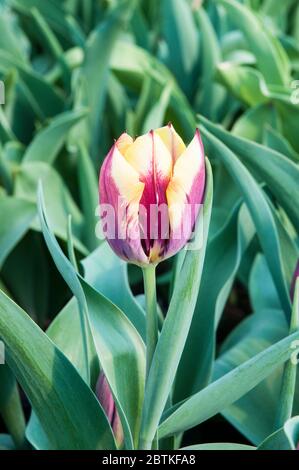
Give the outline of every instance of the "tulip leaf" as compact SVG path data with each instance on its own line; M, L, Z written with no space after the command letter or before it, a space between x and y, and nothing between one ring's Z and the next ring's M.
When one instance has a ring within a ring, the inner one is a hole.
M45 431L53 449L114 449L115 445L111 430L107 420L96 398L72 365L61 352L30 318L26 313L4 294L0 290L0 336L6 345L8 363L31 403Z
M153 77L157 85L157 91L153 98L153 102L158 99L162 91L167 85L171 85L172 92L169 103L169 112L168 116L171 120L180 134L187 140L193 138L193 131L196 125L192 110L185 96L177 85L171 72L153 56L148 52L128 42L118 41L111 57L111 67L122 83L139 92L147 76Z
M63 253L48 225L46 218L42 195L42 186L39 188L39 213L43 234L49 250L59 271L78 301L79 307L86 315L100 363L114 396L123 426L127 447L132 448L136 443L139 429L143 396L145 369L145 348L141 338L129 320L120 309L93 288L76 273L72 265Z
M211 19L206 11L202 6L199 9L194 11L195 20L198 25L200 36L200 65L200 77L197 94L196 109L208 118L211 119L216 116L216 113L225 96L225 92L214 80L217 65L221 60L221 49Z
M278 40L271 32L264 27L260 19L247 7L233 0L216 0L218 5L222 5L233 22L240 28L244 35L252 52L256 56L258 67L266 79L267 83L279 85L288 84L290 80L290 66L286 54Z
M232 134L243 138L251 140L255 142L262 142L265 129L268 124L274 127L277 127L277 114L276 110L272 106L267 103L263 103L250 108L238 119L235 122L232 129Z
M231 332L222 345L219 356L214 364L213 381L217 380L237 368L243 363L251 359L286 336L288 332L288 326L283 312L279 309L270 309L270 307L264 307L246 318ZM255 387L234 403L220 411L224 417L249 440L256 446L272 432L278 403L282 371L282 366L278 365L277 369L271 373ZM265 403L262 414L260 410L260 403ZM262 281L267 289L267 277Z
M162 0L161 4L162 23L161 32L166 42L167 46L166 64L176 78L181 88L189 97L192 92L192 88L194 83L194 75L199 57L199 36L191 10L186 0Z
M7 429L12 437L16 447L22 448L25 442L25 420L17 384L14 375L7 365L2 364L0 368L0 381L1 385L0 396L0 413Z
M79 182L81 206L82 206L84 219L83 232L83 239L87 247L91 250L95 249L98 244L98 241L96 237L95 224L96 226L95 208L97 207L99 198L98 193L98 183L94 167L91 158L84 145L79 145L78 154L78 178Z
M263 441L258 448L258 450L297 450L299 442L299 416L296 416L286 421L283 427L272 434Z
M60 38L69 42L72 42L71 32L67 20L67 12L65 6L62 2L55 0L51 0L42 3L38 0L10 0L13 7L18 13L28 19L28 17L31 17L31 13L32 9L37 8L42 16L46 18L47 21Z
M34 161L32 162L23 163L16 176L15 187L15 192L16 196L32 203L36 204L36 193L39 180L41 180L45 188L45 198L50 219L56 235L64 241L67 237L67 225L66 221L69 214L72 214L72 219L74 231L74 245L82 254L87 254L87 250L79 239L81 233L82 215L77 205L73 199L68 189L57 171L47 163ZM38 220L34 220L31 227L36 230L40 230L40 226Z
M268 126L265 129L263 142L266 146L271 148L281 154L286 156L297 164L299 161L299 155L293 148L287 139L274 129Z
M291 418L294 406L294 398L296 391L296 381L298 360L296 350L298 351L298 344L292 345L295 354L293 354L290 360L286 362L283 373L279 404L276 415L275 425L276 429L282 427L287 420ZM297 279L295 285L294 299L293 304L289 332L291 333L299 331L299 279Z
M203 451L207 450L208 451L218 451L216 450L225 451L243 451L256 450L256 448L252 446L242 444L232 443L222 443L218 442L220 443L211 443L194 445L186 447L181 448L181 450L190 451L196 450Z
M79 309L76 299L72 298L56 317L47 330L47 335L63 353L75 367L82 377L84 377L85 371L85 365L83 360L84 352L82 341ZM34 411L31 415L26 431L26 437L35 449L44 450L51 450L51 444L42 426ZM94 389L99 373L99 368L97 358L91 337L89 336L89 353L91 382Z
M275 370L279 366L289 359L292 353L291 344L299 339L299 332L296 332L271 346L226 374L205 388L188 399L184 402L159 425L159 436L163 437L187 430L210 418L236 401L252 389Z
M266 87L262 75L257 71L252 68L234 64L234 63L225 62L218 65L217 72L217 76L220 82L238 99L250 106L254 106L263 103L268 100L263 91Z
M33 111L41 120L45 120L47 117L51 117L62 112L64 103L62 98L55 88L48 83L46 81L43 77L10 54L0 49L0 70L6 72L12 69L17 69L20 79L20 84L24 94Z
M5 222L0 224L0 267L6 258L16 245L29 229L30 226L36 214L36 206L31 202L19 198L3 196L0 199L0 219Z
M205 141L208 145L209 151L222 161L242 191L253 221L255 225L258 236L269 266L284 310L287 317L290 318L291 307L290 303L289 290L286 284L284 269L280 245L275 220L262 190L251 174L234 153L221 141L205 129L201 131ZM207 128L211 129L210 123ZM218 127L214 126L212 128L214 133L214 127ZM205 124L208 120L204 120Z
M24 162L42 161L49 164L53 164L67 137L68 131L86 115L86 110L78 110L76 111L64 113L53 119L49 126L39 132L28 147L23 158L24 158Z
M3 9L1 12L0 22L0 26L1 48L14 56L20 60L26 62L27 58L25 55L28 50L27 48L28 44L24 35L21 28L17 27L15 15L13 13Z
M238 203L224 227L208 243L203 273L197 301L189 333L176 378L175 401L179 401L198 391L209 382L211 375L214 355L216 330L242 258L243 254L248 247L255 233L254 227L246 207L242 206ZM194 364L194 357L198 358Z
M280 203L286 210L294 225L299 229L299 209L298 204L294 204L294 198L299 200L299 167L283 155L266 147L231 134L218 126L216 126L204 119L203 121L208 130L211 132L234 152L248 168L255 171L267 184Z
M131 292L128 280L127 268L127 264L114 253L106 241L104 241L97 250L92 253L86 258L82 262L84 269L86 281L95 289L110 300L124 312L140 334L142 338L145 338L145 315L144 311L134 297Z
M276 289L274 284L265 258L262 254L258 254L255 260L250 274L249 283L249 289L250 301L254 311L260 311L266 308L275 309L280 309L280 304ZM260 285L264 285L262 291L261 290Z
M184 258L173 293L167 315L159 338L150 369L145 392L144 405L141 430L141 444L147 446L153 439L171 389L188 334L193 315L201 279L205 255L211 212L213 192L212 171L208 160L206 158L206 186L202 217L203 236L201 249L186 250ZM172 348L175 340L176 347Z
M85 49L85 58L81 68L81 74L80 76L81 86L79 99L83 105L89 107L90 112L83 124L83 132L80 136L84 139L83 141L91 151L92 158L96 160L98 151L101 122L101 117L103 110L107 88L110 56L115 46L118 37L123 27L129 19L134 1L130 0L122 0L117 8L113 8L111 12L103 22L91 33L86 42Z

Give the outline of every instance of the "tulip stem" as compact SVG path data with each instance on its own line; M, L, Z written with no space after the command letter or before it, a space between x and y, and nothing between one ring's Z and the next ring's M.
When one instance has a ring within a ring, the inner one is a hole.
M158 326L157 305L156 286L155 265L150 265L143 269L144 289L145 293L146 305L146 366L147 378L149 373L150 368L158 339Z

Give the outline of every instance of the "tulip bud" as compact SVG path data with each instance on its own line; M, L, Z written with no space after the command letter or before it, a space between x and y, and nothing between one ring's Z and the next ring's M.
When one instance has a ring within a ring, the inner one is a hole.
M96 386L96 395L109 421L114 434L117 445L120 447L122 446L124 439L123 430L118 412L107 380L103 372L101 372L98 379Z
M155 264L177 253L191 238L203 199L205 184L205 165L203 144L198 130L187 148L171 124L139 137L135 140L125 133L117 140L104 161L101 169L99 186L101 215L104 233L110 245L117 255L125 260L144 267L151 263Z
M290 295L292 303L293 302L295 291L295 287L296 281L299 276L299 260L298 260L296 268L294 273L290 290Z

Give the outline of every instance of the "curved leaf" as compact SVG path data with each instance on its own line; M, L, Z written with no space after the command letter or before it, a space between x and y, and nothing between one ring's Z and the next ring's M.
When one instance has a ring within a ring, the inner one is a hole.
M212 171L208 160L206 158L206 166L207 178L202 218L203 226L203 242L200 250L186 250L174 289L167 315L162 328L149 373L145 393L141 432L141 445L146 447L152 442L173 383L191 323L200 284L206 249L212 204L213 190ZM173 346L175 340L175 349Z
M163 437L184 431L197 425L206 420L236 401L274 371L277 367L289 359L292 353L291 344L299 339L299 331L280 341L274 345L266 349L249 360L245 362L188 399L163 421L159 427L159 436Z
M215 154L223 162L242 192L247 205L256 228L258 236L272 274L285 314L290 318L291 307L288 287L286 283L280 245L274 218L263 191L250 173L237 157L224 143L203 128L202 133L205 140L211 153Z
M69 361L21 308L0 291L0 335L7 348L8 362L15 375L30 401L45 431L53 449L115 449L114 439L108 421L95 396Z
M123 312L105 297L95 290L76 273L72 265L63 253L49 227L45 216L41 188L39 194L39 212L43 234L49 250L59 271L78 301L79 307L87 316L98 357L115 399L121 418L126 438L126 444L129 448L136 444L139 428L144 385L145 369L145 354L144 345L138 333Z

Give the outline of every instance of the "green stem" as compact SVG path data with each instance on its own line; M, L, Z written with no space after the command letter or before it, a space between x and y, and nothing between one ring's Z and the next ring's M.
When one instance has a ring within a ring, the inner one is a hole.
M146 305L146 366L147 378L149 373L150 368L158 339L158 326L157 305L156 288L155 267L154 265L150 265L143 269L144 289L145 293Z

